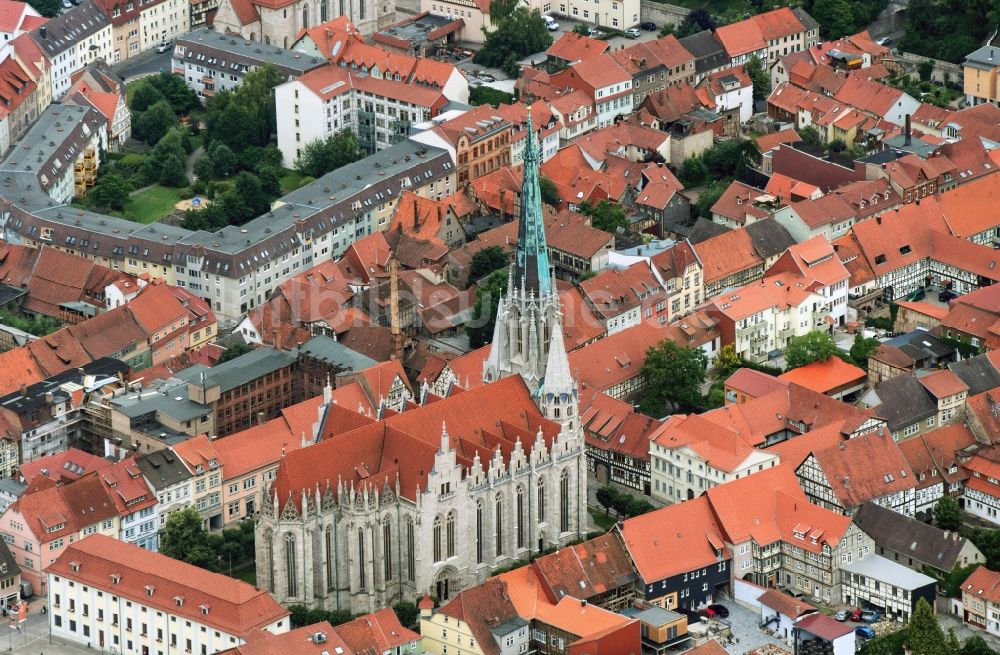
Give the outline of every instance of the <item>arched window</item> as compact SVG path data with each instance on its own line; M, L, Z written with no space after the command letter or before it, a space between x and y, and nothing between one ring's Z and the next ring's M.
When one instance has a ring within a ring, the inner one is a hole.
M546 507L545 500L545 493L544 478L539 478L537 485L537 510L538 522L540 523L545 521L545 513Z
M366 18L366 2L369 0L359 0L359 21L364 21Z
M264 35L264 41L266 45L270 45L270 40L269 36Z
M494 525L495 543L495 555L498 557L503 554L503 499L502 494L498 493L495 498L495 521Z
M393 572L392 565L392 533L390 519L387 515L383 521L382 532L383 547L384 569L384 577L386 581L391 580Z
M322 0L321 5L321 22L326 22L329 20L328 1L326 0ZM329 0L330 3L333 0Z
M302 12L302 27L306 30L309 26L308 5L304 5Z
M359 567L358 571L359 577L359 589L365 589L366 585L365 545L364 528L359 528L357 533L358 539L358 561Z
M454 557L456 552L455 545L455 511L450 511L447 517L446 526L446 535L447 557Z
M286 591L288 597L293 597L297 596L297 564L295 546L295 538L293 534L289 533L285 537L285 561L287 582Z
M570 491L569 476L568 472L563 470L560 481L560 532L569 532L570 517L569 514L570 509L569 496Z
M476 563L483 563L483 532L484 528L483 523L483 506L482 501L477 500L476 505Z
M326 579L327 589L333 589L334 585L334 556L333 533L333 528L329 525L324 532L324 544L326 572Z
M526 539L525 530L524 501L523 487L518 487L516 491L516 510L517 532L517 548L524 548Z
M267 554L267 562L269 577L268 591L273 594L275 590L274 578L275 578L274 545L274 535L269 529L265 535Z
M433 561L438 562L442 560L442 522L440 516L434 518L433 529Z
M406 527L407 561L407 571L408 581L415 581L415 539L413 519L407 516Z

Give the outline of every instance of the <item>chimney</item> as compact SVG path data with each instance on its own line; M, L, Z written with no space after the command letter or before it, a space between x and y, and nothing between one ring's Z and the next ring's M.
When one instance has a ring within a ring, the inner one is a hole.
M27 385L23 382L20 387L20 395L25 396L26 396L27 392Z
M39 29L39 35L42 39L46 39L47 37L47 30L46 26L42 25Z
M911 115L907 114L905 117L904 145L907 147L911 145Z
M265 416L265 412L261 411L260 410L257 414L257 424L259 425L263 425L266 421Z
M282 350L282 345L281 332L279 327L272 327L272 341L273 347L277 350Z

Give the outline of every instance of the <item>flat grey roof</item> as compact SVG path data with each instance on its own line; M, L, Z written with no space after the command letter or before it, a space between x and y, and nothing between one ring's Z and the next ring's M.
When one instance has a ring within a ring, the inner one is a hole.
M207 406L190 400L188 396L188 383L177 379L172 379L163 382L152 389L112 399L111 403L124 415L130 418L135 418L154 412L160 412L178 421L188 421L210 414L212 410Z
M912 590L935 584L934 579L891 560L876 554L870 554L850 563L841 565L842 570L866 576L878 581L890 584L908 590Z
M324 335L317 335L301 346L299 352L304 355L317 359L329 364L337 364L346 370L359 371L375 366L378 362L347 347L334 339Z
M263 375L291 365L297 358L295 351L281 351L270 348L259 348L211 368L198 364L177 372L175 376L179 379L189 383L200 384L200 375L204 372L206 385L210 387L218 384L221 392L226 392Z

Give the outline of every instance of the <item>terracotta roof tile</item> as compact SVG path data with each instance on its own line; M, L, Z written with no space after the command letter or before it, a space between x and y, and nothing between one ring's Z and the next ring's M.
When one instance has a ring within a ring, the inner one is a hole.
M979 566L966 580L962 585L963 592L968 594L973 597L984 598L991 602L996 603L1000 602L1000 573L995 572L988 569L984 566Z
M555 603L567 596L578 599L587 600L620 587L631 585L636 577L627 552L615 534L609 532L603 535L540 557L532 561L531 566L550 603Z
M356 655L364 655L370 653L387 653L401 647L405 648L410 644L420 642L420 635L403 626L392 608L385 608L375 612L358 617L351 621L334 627L333 631L341 638Z
M597 56L607 51L610 46L608 42L572 32L566 32L545 51L548 56L568 61L572 64L581 61Z
M854 508L867 501L902 491L915 488L917 480L897 444L887 430L878 431L841 442L837 445L813 453L830 484L835 496L845 508Z
M832 356L825 362L814 362L779 375L779 379L797 384L824 394L851 384L864 384L867 374L865 370L845 362L838 357Z
M970 389L956 374L951 371L946 369L942 369L918 378L921 385L931 393L935 398L942 399L961 393L966 392Z

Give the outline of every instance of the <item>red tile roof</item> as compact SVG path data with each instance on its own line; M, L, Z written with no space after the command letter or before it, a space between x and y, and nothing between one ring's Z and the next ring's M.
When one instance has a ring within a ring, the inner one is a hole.
M706 285L722 280L737 273L763 265L763 261L754 249L752 241L746 230L738 229L724 233L701 242L693 246L695 252L703 267L703 279Z
M620 530L623 542L643 582L649 584L677 575L712 565L731 558L730 552L723 544L723 534L707 497L703 496L666 507L626 520Z
M221 651L218 655L287 655L292 652L298 655L321 655L325 653L336 652L340 655L356 655L327 620L303 627L279 635L262 634L247 643L225 651ZM323 642L316 642L313 636L322 632L327 639Z
M801 138L794 129L785 129L777 132L757 137L754 139L760 152L765 153L778 147L782 144L789 144L801 141Z
M22 384L31 385L44 379L47 375L33 358L30 351L27 347L19 347L0 354L0 395L5 395L19 389Z
M383 653L393 651L401 647L405 650L409 644L420 642L420 635L403 626L392 608L385 608L375 612L358 617L351 621L334 627L333 631L341 638L356 655Z
M617 588L631 585L635 577L628 554L616 535L610 532L600 536L535 559L530 564L550 603L556 603L565 596L586 600L609 592Z
M438 609L438 613L465 622L469 627L479 647L485 655L499 655L501 648L490 629L518 617L518 611L509 595L506 582L500 578L490 578L480 584L466 589Z
M940 194L938 200L944 220L950 233L963 238L967 238L995 227L997 222L995 217L989 212L982 211L983 207L996 206L1000 199L1000 175L993 173Z
M767 589L764 593L757 597L758 602L794 620L808 613L817 612L816 608L802 601L802 599L793 597L776 589Z
M94 534L68 546L54 563L49 566L49 572L160 610L167 614L180 616L239 637L245 637L289 616L289 612L278 604L265 590L256 588L242 581L197 567L100 534ZM111 575L121 576L117 585L112 580ZM181 606L175 600L182 597ZM149 595L150 586L154 594Z
M750 398L756 398L784 388L786 384L780 379L768 374L748 368L740 368L726 379L724 384L726 389L731 389Z
M825 362L813 362L809 364L784 373L779 376L781 380L794 383L824 394L852 384L863 385L867 377L866 371L856 366L847 363L838 357L832 356Z
M58 482L67 483L78 479L88 473L101 470L112 466L113 462L109 460L83 451L76 448L70 448L65 451L20 464L20 478L26 483L31 483L38 475L48 477Z
M954 373L950 370L946 369L942 369L923 376L918 377L918 380L924 388L928 390L935 398L940 399L946 398L969 390L968 385L964 382Z
M597 56L607 51L610 46L609 42L572 32L564 32L545 52L550 57L561 59L571 64Z
M760 24L755 20L744 20L736 23L722 26L716 29L715 35L722 44L728 56L733 58L767 49L767 43Z
M584 384L579 390L579 415L588 446L601 450L627 455L640 460L648 461L650 439L663 422L635 412L632 405L590 388Z
M180 302L171 291L169 286L162 284L148 284L127 306L130 312L142 328L151 334L165 329L170 333L177 329L171 326L187 319L187 312Z
M813 453L833 490L834 495L845 508L856 507L867 501L914 488L917 481L907 461L887 430L881 430L853 438Z
M996 603L1000 602L1000 573L994 572L981 565L970 575L962 585L962 589L963 593L978 598L983 598L991 602Z

